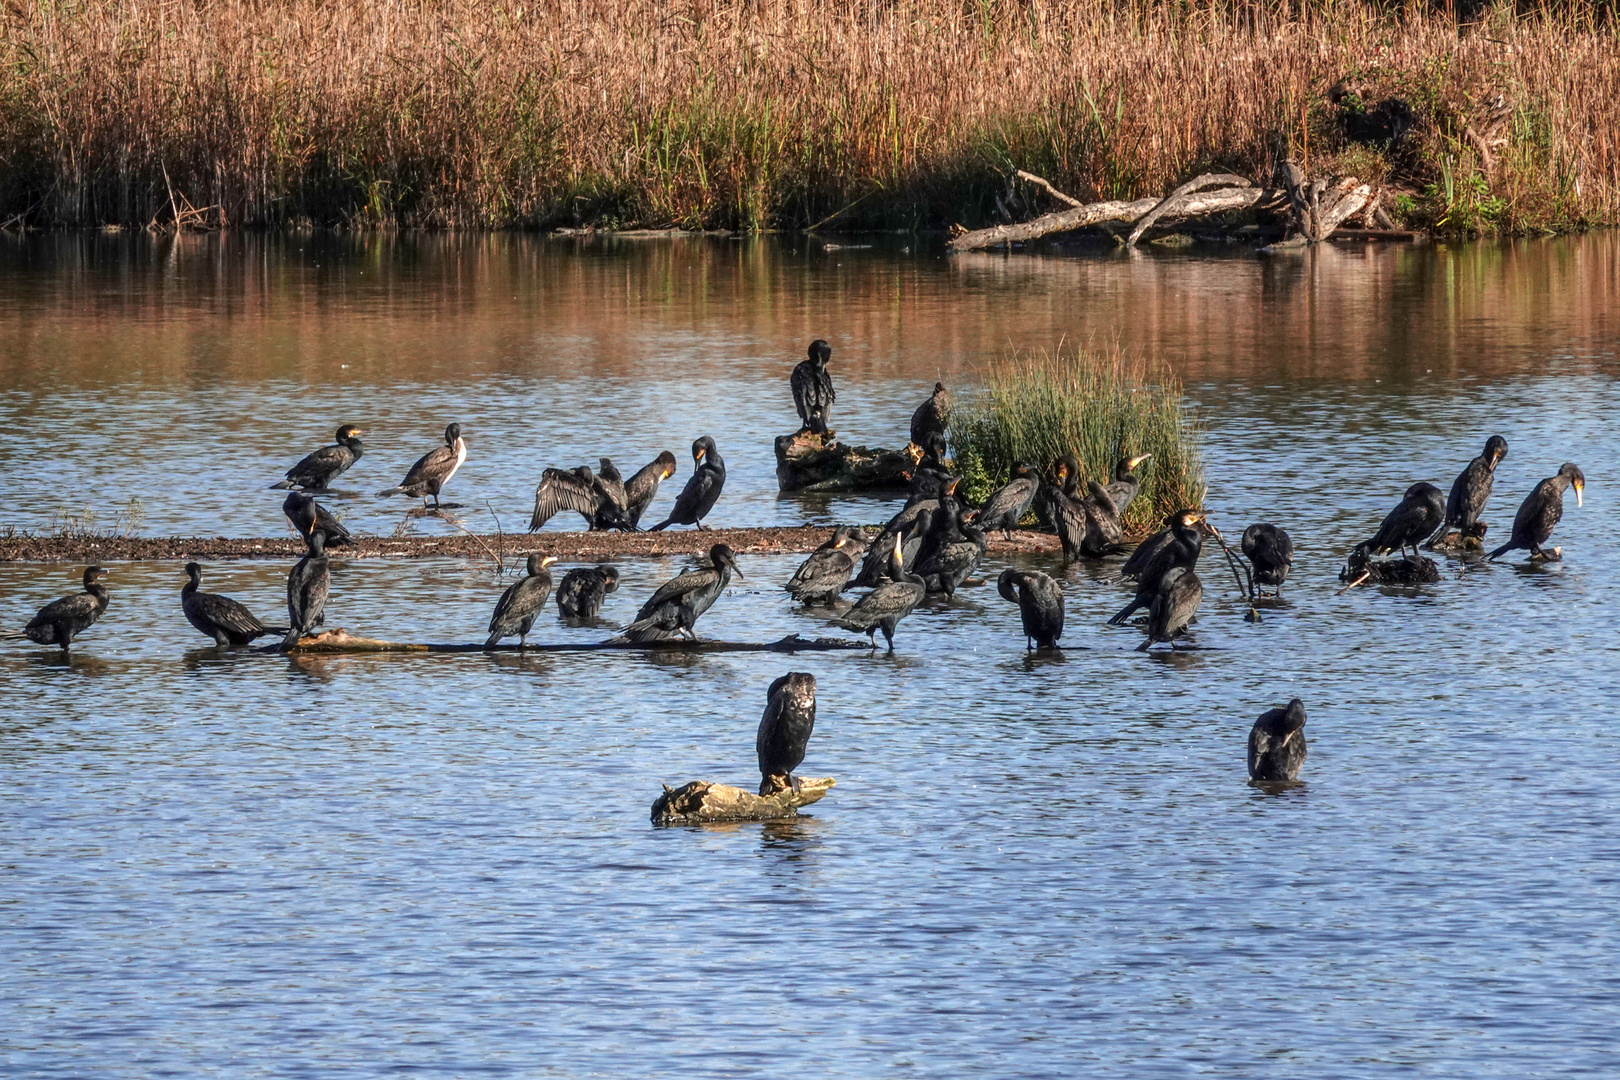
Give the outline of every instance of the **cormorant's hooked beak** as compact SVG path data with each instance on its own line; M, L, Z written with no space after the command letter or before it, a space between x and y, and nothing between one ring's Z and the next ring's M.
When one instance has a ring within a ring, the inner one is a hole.
M1576 480L1573 485L1577 496L1577 503L1578 509L1582 504L1582 499L1584 487L1584 483L1580 480Z
M1127 464L1128 469L1134 469L1147 460L1151 459L1152 453L1144 454L1128 459Z
M1067 466L1063 464L1059 464L1054 472L1059 481L1066 480L1069 474L1069 471Z
M546 567L560 560L558 556L546 556L542 558L541 563L542 568Z
M96 581L109 576L109 571L102 567L95 576Z
M706 448L700 446L693 450L693 457L695 462L701 463L704 459L706 455Z
M740 578L746 580L746 576L733 560L730 565L734 573Z

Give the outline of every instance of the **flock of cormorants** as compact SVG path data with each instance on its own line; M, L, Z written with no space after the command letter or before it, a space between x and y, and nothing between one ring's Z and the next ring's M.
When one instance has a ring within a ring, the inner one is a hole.
M1066 562L1117 552L1124 539L1123 515L1141 490L1146 453L1121 457L1107 482L1083 478L1074 456L1054 462L1049 483L1031 463L1016 464L1009 480L975 509L963 503L945 451L950 399L939 383L911 418L912 490L904 506L872 537L859 527L841 526L782 586L798 603L830 610L834 625L875 638L880 631L892 653L896 628L929 594L953 595L975 572L987 550L987 531L999 529L1007 538L1032 512L1059 537ZM304 456L273 488L290 489L282 508L308 549L287 575L288 626L267 627L237 600L201 591L201 566L188 562L180 600L186 620L221 647L241 647L279 633L285 650L322 625L332 579L327 548L354 543L349 531L313 497L362 458L361 429L347 424L337 429L335 443ZM1134 583L1134 596L1109 622L1118 625L1145 608L1143 651L1162 641L1174 649L1200 607L1204 589L1196 570L1205 535L1220 537L1197 507L1169 513L1162 529L1138 545L1121 568L1121 578ZM1351 551L1353 561L1392 554L1420 561L1419 545L1433 549L1456 532L1462 547L1481 548L1486 527L1480 518L1508 443L1494 435L1456 479L1448 496L1429 483L1413 484L1371 537ZM666 451L625 481L608 457L597 470L547 468L536 490L531 532L564 509L581 514L589 529L637 530L660 485L676 472L676 458ZM694 625L741 572L728 545L714 544L705 562L661 584L622 631L622 641L642 642L695 637ZM792 672L772 684L756 742L765 793L791 786L814 722L815 679ZM996 582L1000 596L1019 607L1027 648L1056 649L1063 634L1065 610L1062 582L1039 570L1007 568ZM1508 541L1488 554L1490 560L1520 549L1539 560L1561 557L1543 549L1562 515L1564 492L1573 486L1579 506L1585 482L1579 467L1566 463L1522 500ZM1255 780L1292 780L1305 757L1304 706L1297 699L1260 717L1250 735L1249 766ZM108 609L107 570L95 565L83 572L83 590L42 607L19 637L65 650ZM553 593L551 557L529 556L526 575L502 593L490 621L487 647L515 635L522 646ZM667 516L651 530L689 524L701 530L723 491L727 470L713 439L704 435L691 445L694 469ZM792 373L789 384L804 431L827 436L836 394L827 367L832 349L818 338ZM1293 562L1293 543L1283 528L1258 522L1241 534L1251 596L1283 586ZM400 484L377 495L406 494L434 502L468 456L458 423L451 423L441 445L416 461ZM568 619L594 619L620 579L614 566L572 568L555 590L558 613ZM853 586L869 591L840 611L840 595Z

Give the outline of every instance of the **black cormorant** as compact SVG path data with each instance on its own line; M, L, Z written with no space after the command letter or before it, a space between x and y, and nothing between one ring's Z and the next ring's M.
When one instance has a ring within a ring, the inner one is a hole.
M757 758L762 778L758 793L763 797L790 788L796 795L801 789L801 782L792 773L803 761L815 721L816 681L812 674L791 672L773 681L768 691L768 702L757 731L756 740Z
M569 619L591 619L597 617L606 595L617 590L620 576L616 567L604 564L593 567L582 567L569 570L557 587L556 598L560 616Z
M888 572L892 580L877 587L863 597L840 618L833 620L833 624L848 630L868 633L875 649L875 634L880 629L885 635L890 653L894 651L894 634L897 623L912 612L927 593L923 578L904 569L901 537L897 533L891 546Z
M1114 501L1111 490L1092 479L1085 482L1089 493L1079 504L1084 514L1084 529L1080 542L1081 553L1091 558L1101 558L1115 551L1122 541L1124 534L1122 512Z
M830 606L849 583L855 560L864 551L865 535L859 528L846 526L836 528L831 539L819 547L803 562L783 588L798 602L809 605Z
M931 530L931 515L940 508L939 498L914 496L886 524L868 548L860 570L853 584L860 587L874 587L885 580L889 561L889 553L897 536L904 537L903 542L910 552L903 558L903 565L909 568L913 564L922 540Z
M531 554L527 558L526 576L506 589L498 601L489 624L489 635L485 644L486 649L493 647L503 638L515 635L520 637L520 648L526 646L526 636L545 607L552 590L552 576L547 568L557 557Z
M444 431L444 444L421 458L413 465L400 485L377 493L379 497L403 494L423 498L425 506L428 495L432 496L435 508L439 508L439 493L467 458L467 448L458 423L450 423Z
M639 527L639 521L655 496L662 481L673 476L678 468L675 455L666 450L660 453L657 458L636 472L625 484L626 507L625 516L632 527Z
M1122 566L1120 571L1123 578L1137 580L1163 548L1170 543L1174 536L1171 526L1176 514L1166 516L1164 527L1152 534L1138 545Z
M1106 485L1110 499L1114 503L1117 515L1122 518L1140 491L1141 481L1134 470L1152 457L1151 453L1121 459L1116 465L1111 483Z
M188 579L181 592L182 606L185 617L196 630L213 639L219 647L243 647L260 637L285 632L278 629L268 628L242 604L229 597L200 591L202 567L194 561L184 566Z
M791 373L790 384L796 408L803 425L802 430L821 435L829 434L830 409L836 398L832 380L826 369L832 350L825 340L817 339L808 347L808 359L797 364Z
M657 641L684 634L692 640L697 640L693 628L696 620L711 607L729 583L733 572L745 577L736 567L734 551L724 544L715 544L709 551L710 566L687 570L662 585L642 606L635 621L624 628L623 634L629 641Z
M1383 520L1376 534L1369 540L1358 545L1358 549L1370 555L1376 556L1400 550L1404 556L1406 546L1411 546L1416 557L1418 545L1432 534L1443 523L1445 512L1445 496L1436 486L1421 481L1407 489L1404 498Z
M930 432L925 438L921 456L910 475L910 492L913 497L937 497L945 486L958 478L945 467L944 459L947 449L944 437Z
M105 613L109 600L108 590L99 582L109 572L99 566L90 566L83 573L83 591L62 597L46 605L27 624L21 636L41 645L57 645L65 652L69 652L72 639L90 627Z
M1267 523L1255 523L1246 528L1241 536L1241 549L1252 565L1254 582L1258 585L1268 585L1280 590L1290 571L1293 557L1293 544L1288 534L1277 526Z
M1203 591L1201 582L1194 570L1179 565L1168 569L1162 579L1149 607L1149 614L1145 628L1146 637L1137 651L1147 651L1155 642L1166 641L1175 649L1175 638L1184 634L1201 602Z
M957 504L953 517L943 534L935 538L933 550L926 555L919 553L914 566L915 573L923 578L927 592L951 596L980 562L987 550L987 537L970 519L971 512ZM948 512L942 504L939 514L943 516Z
M1525 548L1536 558L1550 558L1541 546L1547 542L1554 528L1563 516L1563 492L1572 485L1577 495L1577 507L1582 505L1584 486L1584 474L1574 463L1564 463L1557 474L1540 482L1522 503L1515 516L1511 537L1507 543L1491 552L1489 558L1493 560L1512 550Z
M931 433L944 437L947 431L950 412L950 398L943 383L937 382L931 396L914 411L910 425L910 441L918 447L923 447L927 436Z
M578 512L585 520L589 530L617 528L634 532L634 527L628 518L626 486L618 478L619 474L608 458L601 458L602 474L596 474L586 465L570 470L548 468L543 471L542 479L535 491L535 500L529 528L531 532L538 530L557 513L564 509Z
M1447 500L1443 525L1424 546L1432 549L1443 541L1452 530L1458 531L1465 542L1473 534L1493 487L1495 469L1509 449L1506 440L1497 434L1487 440L1482 454L1471 460L1454 482Z
M1058 459L1052 468L1058 484L1041 484L1037 499L1037 508L1040 515L1055 531L1060 541L1066 563L1071 562L1079 555L1088 527L1086 511L1076 497L1079 480L1079 466L1074 458L1067 455Z
M293 648L303 636L324 623L324 608L330 589L330 575L329 560L325 552L325 534L317 529L305 536L309 552L290 570L287 587L289 628L281 646L284 651Z
M720 495L726 478L726 469L712 438L706 435L695 440L692 448L695 470L678 496L668 518L653 527L651 531L660 531L673 524L694 525L701 530L708 529L701 521L712 509Z
M1172 569L1194 570L1201 551L1202 539L1201 526L1206 516L1203 512L1191 509L1184 509L1173 514L1169 520L1170 537L1140 572L1136 594L1131 603L1110 619L1110 624L1123 624L1135 610L1152 605L1160 592L1163 580Z
M306 456L286 472L284 480L272 485L272 489L283 489L296 487L315 492L325 491L333 480L348 469L362 457L363 447L359 436L364 433L359 427L347 424L337 428L335 445L322 447Z
M1019 606L1027 648L1055 649L1062 635L1065 615L1063 590L1059 582L1041 571L1010 568L1003 571L998 580L998 592L1005 599Z
M316 501L313 496L294 491L289 493L282 505L284 513L301 538L305 537L315 528L326 534L326 544L331 547L354 544L354 538L332 513Z
M1301 700L1295 697L1285 707L1268 710L1257 719L1249 735L1247 757L1250 779L1261 781L1294 781L1307 757L1307 744L1303 729L1307 720Z
M1034 469L1027 464L1015 464L1012 469L1012 476L1008 483L996 490L985 502L979 513L978 524L987 531L1001 529L1006 539L1010 540L1012 531L1029 511L1040 485Z

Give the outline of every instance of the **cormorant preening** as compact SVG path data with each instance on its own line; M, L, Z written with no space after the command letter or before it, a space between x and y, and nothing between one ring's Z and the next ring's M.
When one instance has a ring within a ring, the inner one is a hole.
M1432 534L1443 522L1445 514L1445 496L1438 488L1425 482L1420 482L1408 488L1403 499L1384 519L1374 537L1358 546L1358 550L1376 556L1411 547L1416 557L1418 545Z
M832 381L826 369L832 350L825 340L817 339L808 347L808 359L797 364L790 377L790 384L796 408L803 425L802 429L813 434L829 434L830 409L836 398Z
M673 476L677 468L676 457L667 450L662 452L651 462L636 472L625 484L626 506L625 516L632 527L638 527L642 515L656 495L662 481Z
M347 424L337 428L335 445L322 447L306 456L286 472L284 480L270 486L274 489L301 488L308 491L325 491L333 480L362 458L363 447L359 436L364 432L356 426Z
M1063 590L1060 583L1042 571L1007 568L998 578L998 592L1005 599L1019 606L1027 648L1055 649L1062 635L1065 615Z
M668 518L653 527L651 531L660 531L672 524L691 524L702 530L708 529L702 523L720 496L726 477L725 465L717 450L713 439L706 435L693 442L692 453L696 469L677 498Z
M1094 480L1086 480L1088 496L1079 502L1084 514L1085 525L1080 544L1081 553L1092 558L1101 558L1113 552L1123 540L1124 532L1122 511L1113 500L1112 485L1105 487Z
M911 442L919 447L924 446L926 436L932 433L944 437L947 431L950 412L950 398L943 383L936 382L932 395L915 410L911 419L910 430Z
M762 778L758 793L763 797L790 788L796 795L801 789L801 781L791 773L803 762L808 741L815 723L816 681L812 674L791 672L773 681L768 691L768 701L756 734L756 752Z
M1253 567L1253 580L1258 585L1268 585L1280 590L1290 571L1293 557L1293 544L1288 534L1277 526L1267 523L1257 523L1245 528L1241 538L1241 548Z
M330 589L330 574L329 561L325 551L325 534L317 529L305 536L309 552L290 570L287 587L289 628L281 646L283 651L290 649L303 637L316 627L324 624L324 608Z
M1175 649L1175 638L1185 633L1201 602L1203 591L1201 581L1193 569L1175 565L1167 570L1151 603L1145 629L1146 637L1137 651L1147 651L1156 641L1166 641Z
M938 497L913 496L900 511L893 516L868 548L854 585L861 587L874 587L885 581L889 560L889 553L897 536L902 537L905 551L902 565L909 569L914 563L924 537L931 531L933 514L941 507Z
M99 566L90 566L83 573L83 591L60 598L44 606L26 626L21 636L41 645L59 645L64 653L69 652L71 640L97 622L106 609L109 601L109 591L100 583L100 579L108 575L108 571ZM13 633L8 633L6 637L18 637Z
M630 641L651 641L668 639L684 633L690 639L697 640L693 628L696 620L711 607L729 583L733 572L745 577L736 567L734 551L724 544L715 544L709 551L710 566L685 571L662 585L641 608L635 621L624 628L623 635Z
M1076 497L1079 480L1079 467L1075 458L1065 455L1053 465L1057 485L1041 484L1038 495L1037 508L1040 515L1056 532L1062 546L1065 563L1072 562L1078 555L1085 538L1088 523L1085 509Z
M849 582L855 559L864 551L865 533L857 527L840 526L835 530L831 539L819 547L803 562L783 588L798 602L809 605L831 606Z
M1110 498L1116 509L1116 513L1121 519L1140 491L1141 481L1134 471L1139 466L1151 458L1152 454L1144 454L1133 457L1122 458L1116 465L1113 475L1113 480L1106 486Z
M1012 477L1008 483L995 491L985 502L979 513L978 524L987 531L1001 529L1006 539L1011 540L1011 530L1017 528L1024 515L1028 513L1040 484L1034 469L1027 464L1015 464L1012 469Z
M585 518L589 530L617 528L634 532L634 527L628 519L626 488L609 458L600 458L602 474L594 474L588 466L581 466L571 471L553 468L545 469L535 492L535 500L529 528L531 532L538 530L554 515L564 509L575 511Z
M404 494L423 498L425 506L428 495L432 496L435 508L439 507L439 493L467 458L467 448L458 424L452 423L445 429L444 444L421 458L413 465L400 485L377 493L379 497Z
M597 616L607 594L617 590L620 575L615 566L603 565L570 569L557 587L556 598L560 616L569 619L591 619Z
M1550 558L1540 545L1546 543L1562 516L1564 491L1572 485L1577 495L1577 506L1581 507L1584 488L1584 475L1574 463L1564 463L1557 474L1540 482L1525 499L1516 513L1511 536L1507 544L1491 552L1489 558L1493 560L1514 549L1530 550L1532 557Z
M316 501L313 496L294 491L289 493L282 505L284 514L301 537L307 537L310 532L317 529L326 534L326 542L328 546L354 545L354 538L332 513Z
M1469 463L1453 483L1446 505L1444 524L1425 546L1433 550L1453 530L1459 531L1465 542L1473 532L1493 487L1495 468L1506 455L1508 448L1506 440L1497 434L1488 439L1483 452Z
M558 559L554 556L530 554L527 560L527 575L506 589L498 601L489 624L489 635L485 644L486 649L493 647L503 638L515 635L520 637L520 648L526 646L526 636L545 607L552 590L552 577L547 567Z
M1136 595L1128 605L1109 620L1110 624L1122 624L1137 609L1151 606L1159 594L1165 577L1174 569L1194 570L1201 551L1202 537L1201 525L1207 517L1203 512L1191 509L1182 509L1169 518L1169 537L1140 572Z
M1257 719L1249 735L1247 756L1250 779L1261 781L1292 781L1296 779L1307 755L1306 739L1303 729L1307 720L1301 699L1294 698L1285 707L1268 710Z
M927 592L952 596L985 555L987 548L987 536L969 519L971 513L956 503L954 513L947 511L943 499L939 517L949 516L946 526L935 535L931 552L918 554L914 567L915 573L923 578Z
M875 634L880 629L885 635L890 653L894 651L894 633L897 623L912 612L926 594L926 584L920 576L907 572L903 564L902 537L896 533L890 552L888 572L892 580L877 587L863 597L847 612L832 623L845 629L868 633L875 649Z
M195 629L214 640L219 647L243 647L260 637L285 632L279 629L268 628L242 604L229 597L200 591L202 567L194 561L184 566L188 579L181 592L182 606L186 618Z

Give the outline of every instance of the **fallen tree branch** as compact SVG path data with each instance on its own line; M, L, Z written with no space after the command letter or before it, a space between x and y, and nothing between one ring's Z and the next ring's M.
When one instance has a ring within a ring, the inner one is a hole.
M1053 187L1047 180L1034 174L1021 170L1016 170L1015 175L1019 178L1037 185L1041 187L1054 197L1072 207L1080 207L1084 205L1080 201Z
M1145 198L1132 201L1107 201L1089 204L1042 216L1030 221L968 232L949 241L946 248L953 253L976 250L1035 239L1049 234L1064 232L1112 221L1134 222L1160 204L1163 199ZM1266 190L1252 186L1244 188L1224 188L1192 196L1174 210L1177 217L1192 217L1226 212L1251 207L1265 198Z
M768 796L761 796L737 787L703 781L694 781L675 789L664 784L663 793L652 805L651 820L656 825L692 824L789 818L797 816L798 808L818 802L835 784L834 778L800 778L800 791L784 790Z
M1180 186L1147 213L1138 219L1126 242L1125 247L1134 247L1141 236L1166 213L1176 206L1179 200L1196 191L1217 185L1224 185L1234 188L1246 188L1254 186L1248 179L1233 174L1217 173L1206 173Z

